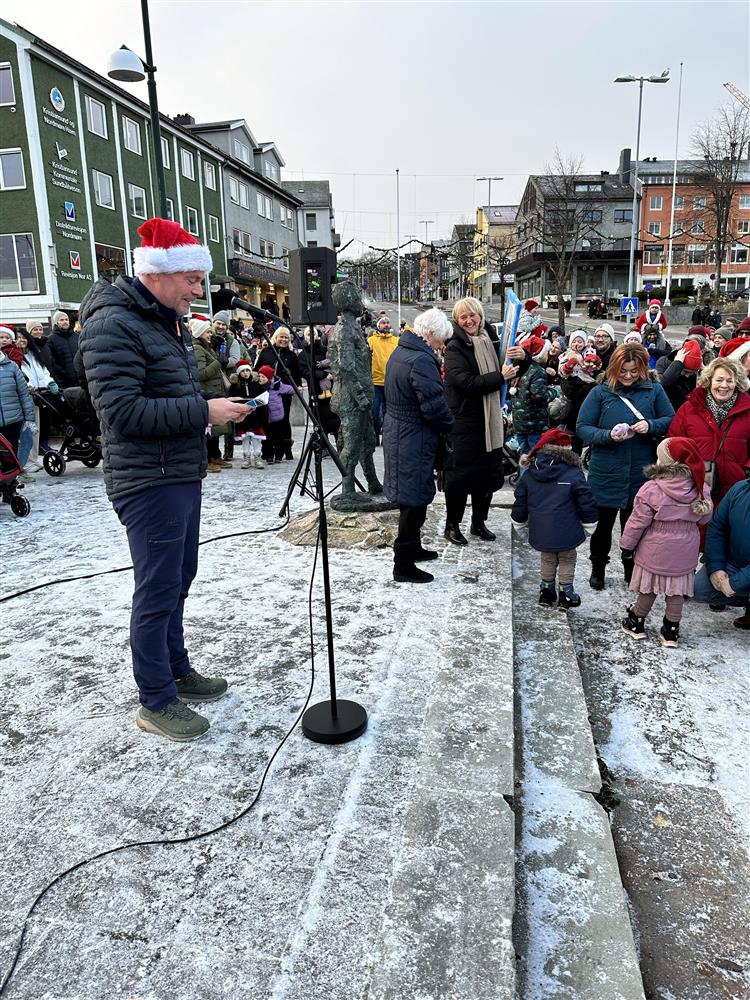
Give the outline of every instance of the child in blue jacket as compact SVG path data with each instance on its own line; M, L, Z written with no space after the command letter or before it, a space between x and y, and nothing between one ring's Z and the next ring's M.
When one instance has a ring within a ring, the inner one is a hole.
M543 605L557 605L562 609L580 606L581 600L573 586L577 548L594 529L598 518L598 507L581 467L581 459L572 449L572 440L569 434L558 429L551 429L542 434L538 442L522 460L526 467L526 473L519 481L511 514L512 523L518 530L528 525L530 546L540 552L541 576L539 603ZM557 597L555 591L555 576L560 584Z

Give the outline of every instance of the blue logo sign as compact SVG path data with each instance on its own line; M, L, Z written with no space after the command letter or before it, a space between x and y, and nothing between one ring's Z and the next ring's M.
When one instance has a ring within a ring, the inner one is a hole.
M65 101L61 92L57 87L53 87L51 90L49 95L51 104L59 113L65 110Z
M652 282L651 282L644 284L644 289L649 292L653 290L654 286Z
M638 311L638 298L634 296L632 297L623 297L621 300L621 307L620 309L621 315L637 315Z
M66 221L71 222L75 222L76 218L75 207L73 202L65 201L65 215Z

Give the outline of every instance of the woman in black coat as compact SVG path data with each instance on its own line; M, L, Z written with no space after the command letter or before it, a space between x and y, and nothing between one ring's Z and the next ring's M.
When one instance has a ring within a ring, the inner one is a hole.
M281 326L276 329L271 338L272 343L289 373L289 377L278 362L276 354L269 346L259 352L254 365L256 371L266 365L273 367L282 382L300 387L302 382L303 375L298 356L291 347L291 335L288 328ZM279 434L284 442L284 459L293 460L292 446L293 442L290 421L290 415L293 394L285 394L281 397L284 408L284 422Z
M445 460L446 538L457 546L469 544L460 529L469 494L472 501L471 534L485 540L494 540L496 536L485 526L493 492L502 487L504 480L502 469L502 419L500 409L500 392L505 380L515 378L519 368L507 363L501 368L497 355L497 336L493 328L485 323L482 305L476 298L465 298L456 302L453 311L453 336L446 346L444 367L446 398L456 420L450 435L450 448ZM508 357L523 357L523 348L509 348Z
M398 535L394 544L394 580L401 582L430 582L435 578L417 567L415 563L437 558L438 553L422 548L420 532L426 518L427 507L435 495L434 468L440 433L450 430L454 420L446 401L435 351L441 349L451 332L450 323L440 310L433 308L419 315L414 323L414 332L404 331L387 364L384 387L386 404L383 432L384 468L384 491L389 500L399 504L400 512Z

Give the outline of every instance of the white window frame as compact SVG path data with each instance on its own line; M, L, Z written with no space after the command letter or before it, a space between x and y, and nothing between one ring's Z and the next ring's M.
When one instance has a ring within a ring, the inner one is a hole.
M750 257L747 246L740 244L732 247L730 251L730 264L747 264ZM738 254L744 253L744 260L737 259Z
M661 236L661 221L653 221L648 223L648 234L654 236Z
M135 154L142 156L142 146L140 126L138 122L126 116L122 116L123 130L123 143L126 149ZM136 138L136 148L130 145L129 140L132 133ZM129 126L133 126L134 133L130 132Z
M250 206L250 193L248 185L241 182L239 184L239 203L241 207L249 210Z
M703 266L707 261L706 244L689 244L686 262L689 265L694 265ZM696 251L703 252L703 261L698 261L692 260L691 258Z
M737 230L738 234L750 234L750 220L739 220Z
M169 140L163 136L161 136L162 162L164 169L171 169L171 157Z
M208 228L209 232L208 237L210 241L216 242L220 242L220 234L219 221L218 217L208 214Z
M230 201L234 204L239 204L239 181L233 177L229 177L229 193Z
M183 147L180 147L180 163L182 176L192 181L195 181L195 164L193 152ZM190 172L186 172L186 167L189 163Z
M87 130L91 133L96 135L104 139L108 139L108 126L106 108L105 104L86 94L85 99L87 126ZM101 109L104 132L97 131L92 125L92 117L94 104Z
M289 267L289 249L285 247L282 247L282 257L281 266L286 269L290 268Z
M14 106L17 103L15 93L15 85L13 75L13 67L11 63L7 62L0 62L0 71L8 68L12 96L12 100L0 103L0 107Z
M317 213L313 212L305 212L305 232L317 232ZM309 220L312 218L312 225Z
M4 176L0 159L0 191L5 191L22 190L26 188L26 183L25 168L23 156L23 150L20 148L5 148L0 150L0 158L5 154L16 154L20 157L21 169L23 184L10 186L5 184Z
M706 196L703 195L699 196L693 196L693 210L698 210L705 209L707 205L707 200Z
M235 254L241 256L252 256L252 237L250 233L237 229L233 229L233 246ZM246 236L246 241L242 238Z
M104 172L93 168L92 171L92 183L96 205L116 212L116 205L114 195L114 185L112 176ZM111 205L100 201L100 193L99 178L106 178L109 184L112 201Z
M128 199L130 207L130 212L133 217L145 220L148 218L148 206L146 192L145 188L128 182ZM136 197L139 197L139 192L142 196L143 202L143 215L137 213L135 201Z
M207 161L203 161L204 171L204 183L206 188L215 191L217 190L215 165Z
M650 195L650 210L655 211L661 211L663 208L663 196L659 195Z
M236 138L234 138L233 147L235 157L245 164L250 166L251 162L251 149L247 144Z
M660 244L661 245L648 245L643 248L643 265L648 266L657 266L662 263L664 256L664 246Z
M174 202L171 198L166 198L168 213L167 218L171 221L175 221Z
M738 204L740 210L750 210L750 194L740 194Z
M200 237L198 210L189 205L185 205L185 228L188 232L197 237ZM191 228L191 221L194 217L194 229Z
M675 211L680 211L684 210L684 196L680 195L675 195Z
M16 273L18 288L7 292L0 292L1 295L38 294L40 290L39 285L39 268L37 263L35 246L33 233L1 233L0 235L12 238L16 269ZM36 287L33 289L22 289L20 275L17 245L16 240L20 237L27 237L31 244L36 274Z
M692 225L690 231L691 235L705 235L705 222L702 220L695 220Z
M256 211L259 216L263 217L264 213L264 208L263 197L262 192L256 191Z
M264 195L265 207L265 218L273 221L273 202L271 198Z

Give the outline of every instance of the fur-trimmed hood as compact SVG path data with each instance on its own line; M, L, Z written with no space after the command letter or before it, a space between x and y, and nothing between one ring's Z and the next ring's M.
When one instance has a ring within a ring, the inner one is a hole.
M712 504L707 495L701 497L688 465L681 463L666 465L655 463L644 467L644 473L648 479L659 483L659 488L674 502L687 505L693 513L701 515L711 512ZM705 493L709 494L706 486Z
M530 459L528 455L522 456L519 463L522 467L527 468L531 466L543 456L548 456L552 461L557 460L567 465L580 468L581 466L581 457L571 449L555 445L545 445L533 454Z
M676 463L665 466L657 462L649 465L644 468L644 473L648 479L667 479L676 476L681 476L690 479L692 478L692 474L688 465L681 463Z

